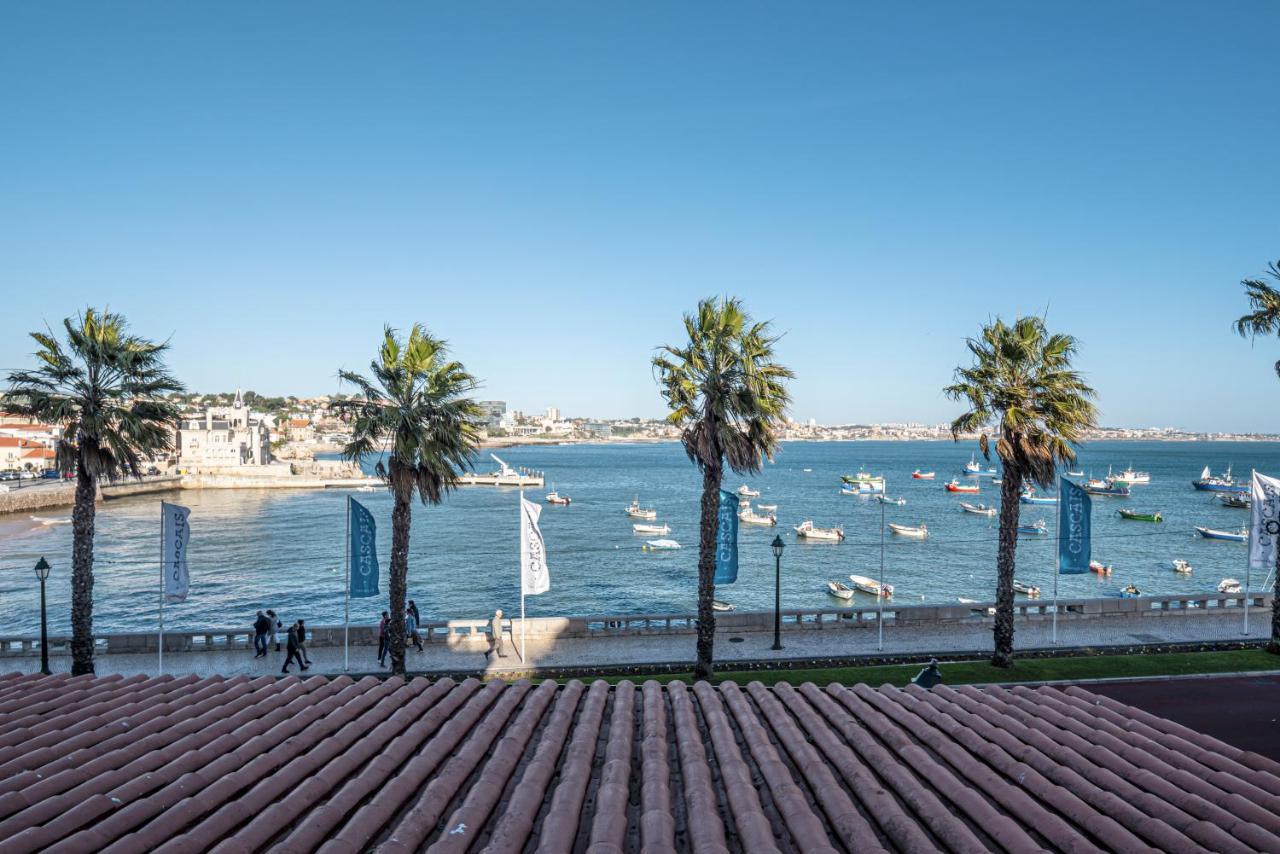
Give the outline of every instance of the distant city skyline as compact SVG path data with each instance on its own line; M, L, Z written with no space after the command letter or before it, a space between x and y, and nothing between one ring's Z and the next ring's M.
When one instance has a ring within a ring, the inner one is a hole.
M360 9L283 2L249 10L152 2L74 8L23 3L4 7L0 86L7 121L0 170L0 370L30 365L28 332L93 304L124 312L139 335L172 341L171 368L190 388L251 388L266 395L335 393L338 368L365 369L384 325L427 324L484 383L478 397L605 418L662 416L663 404L648 365L655 346L681 340L680 316L703 296L732 293L785 334L777 353L795 371L793 416L800 420L941 423L961 411L940 392L966 357L964 339L992 316L1047 312L1049 328L1080 338L1078 366L1096 388L1104 425L1169 425L1195 431L1268 432L1280 426L1279 340L1242 341L1229 327L1248 308L1238 282L1280 257L1278 66L1272 59L1280 5L1246 0L1226 7L1200 3L869 7L819 2L801 8L714 3L480 8L414 5Z

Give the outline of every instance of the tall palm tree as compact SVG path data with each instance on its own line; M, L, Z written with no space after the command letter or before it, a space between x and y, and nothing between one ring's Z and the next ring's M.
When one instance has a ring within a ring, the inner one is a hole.
M721 484L726 461L731 470L743 474L761 471L764 458L773 458L789 397L785 381L794 374L774 360L774 337L767 322L754 323L737 298L702 299L694 313L683 316L688 341L681 346L663 346L651 362L670 410L668 421L682 429L682 443L690 460L697 465L703 476L700 520L697 655L694 679L710 680L713 674L715 549Z
M973 366L956 368L955 382L943 391L952 399L966 402L970 409L954 420L950 428L957 442L962 434L979 433L979 448L989 461L992 437L1003 466L1001 492L993 666L1013 667L1013 585L1020 499L1026 481L1047 489L1053 486L1057 465L1069 465L1075 458L1074 445L1081 443L1085 430L1096 425L1095 393L1070 365L1077 349L1073 336L1048 333L1041 318L1024 316L1009 326L998 318L966 343L973 357Z
M140 476L143 465L151 456L171 450L180 410L162 396L182 391L182 387L167 371L163 357L168 346L127 334L127 320L120 314L88 308L80 316L63 320L67 340L61 342L51 331L30 333L40 347L34 354L39 364L32 370L13 370L8 376L9 387L5 407L39 422L62 427L56 446L57 468L76 475L73 517L72 590L72 673L93 674L93 549L96 491L101 477Z
M1241 337L1255 337L1259 335L1280 334L1280 265L1278 261L1269 264L1266 276L1276 281L1276 285L1270 284L1263 279L1244 279L1241 283L1249 300L1251 311L1234 322L1233 326ZM1271 637L1266 649L1273 654L1280 654L1280 550L1277 554L1277 575L1273 592L1273 605L1271 625ZM1275 371L1280 377L1280 360L1275 363Z
M412 496L416 493L424 504L439 505L471 462L480 442L476 424L482 413L468 394L479 386L460 362L448 360L446 344L417 323L403 342L391 327L386 327L377 358L371 362L369 378L346 370L339 371L339 378L356 386L360 395L335 404L353 423L353 438L343 449L344 458L355 461L386 450L387 460L378 462L376 472L387 483L394 498L390 568L390 650L393 674L405 674L405 617Z

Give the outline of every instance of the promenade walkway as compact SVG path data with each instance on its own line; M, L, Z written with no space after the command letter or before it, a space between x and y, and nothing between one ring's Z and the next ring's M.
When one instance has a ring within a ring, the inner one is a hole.
M527 645L527 663L520 662L517 639L506 644L506 658L487 661L481 645L427 644L424 652L409 648L408 665L411 673L513 675L536 669L550 671L579 668L616 668L621 666L690 664L696 640L692 634L572 638ZM878 649L876 627L783 631L783 651L773 652L771 632L718 633L715 652L718 669L730 670L736 662L795 661L881 655L934 655L973 652L978 658L989 652L992 642L990 623L977 621L970 623L885 627L883 652ZM1057 646L1092 648L1243 640L1241 613L1233 610L1223 614L1193 613L1059 621ZM254 659L251 649L165 653L165 673L205 676L262 675L279 674L285 655L272 649L267 659ZM155 675L158 657L154 654L99 654L95 659L97 674ZM1015 647L1022 650L1053 648L1050 621L1021 621L1016 626ZM343 673L343 648L318 647L309 652L314 665L309 675ZM350 673L381 672L373 646L361 645L350 648ZM41 664L37 656L0 658L0 672L37 672ZM1269 610L1258 608L1251 614L1249 640L1265 640L1270 633ZM50 668L58 672L70 670L69 655L53 655Z

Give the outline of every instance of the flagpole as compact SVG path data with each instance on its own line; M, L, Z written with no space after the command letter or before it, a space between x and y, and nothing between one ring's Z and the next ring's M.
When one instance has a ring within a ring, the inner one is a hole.
M525 650L525 599L524 568L522 564L520 573L521 593L521 639L520 654L522 666L526 663ZM521 529L521 535L523 536L525 522L523 505L524 499L523 490L520 490L520 497L519 514ZM499 625L497 629L500 633L502 627Z
M1061 527L1061 480L1059 476L1055 484L1056 494L1055 511L1055 546L1052 560L1054 584L1053 589L1052 644L1057 645L1058 599L1058 587L1060 568L1057 564L1057 553L1060 549Z
M883 652L883 603L885 591L884 584L885 549L885 503L881 500L881 527L879 589L878 588L877 605L878 650Z
M346 581L344 595L344 672L349 672L349 613L351 569L350 534L351 497L348 493L347 498L345 526Z
M163 615L165 576L164 539L165 519L164 502L162 500L161 505L160 559L160 566L159 617L158 673L158 675L163 675Z
M1250 589L1252 558L1252 540L1254 532L1250 531L1246 552L1246 576L1244 602L1243 635L1247 636L1249 632ZM1256 469L1251 470L1250 489L1252 501L1253 482L1256 475ZM1252 518L1252 508L1250 514Z

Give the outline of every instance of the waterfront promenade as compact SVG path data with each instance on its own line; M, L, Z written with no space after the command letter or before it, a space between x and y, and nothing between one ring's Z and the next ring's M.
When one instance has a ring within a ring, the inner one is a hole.
M406 658L410 672L428 674L476 674L505 677L534 672L615 672L623 668L655 666L678 668L692 663L695 639L692 633L661 632L529 640L526 663L519 658L519 638L507 638L505 658L486 658L487 637L428 642L422 653L410 646ZM884 656L888 658L965 655L986 658L991 646L991 623L986 618L959 621L885 626L883 651L878 648L878 633L874 625L809 629L790 628L783 632L783 651L773 652L771 631L719 631L715 650L718 669L731 670L737 665L761 666ZM1065 617L1059 621L1056 646L1052 641L1051 621L1042 617L1017 621L1016 649L1127 648L1163 645L1267 640L1270 608L1254 605L1247 637L1242 631L1242 611L1233 607L1216 612L1176 611L1110 615L1098 618ZM286 653L273 649L266 659L254 659L252 649L217 649L165 653L165 673L205 675L278 675ZM157 654L148 652L97 654L95 664L98 674L154 675L157 671ZM308 650L314 665L307 673L336 675L343 672L343 647L316 644ZM363 642L350 646L350 672L354 674L386 672L377 663L376 646ZM0 657L0 672L37 672L41 664L38 656L29 654ZM51 670L69 671L70 655L51 655Z

